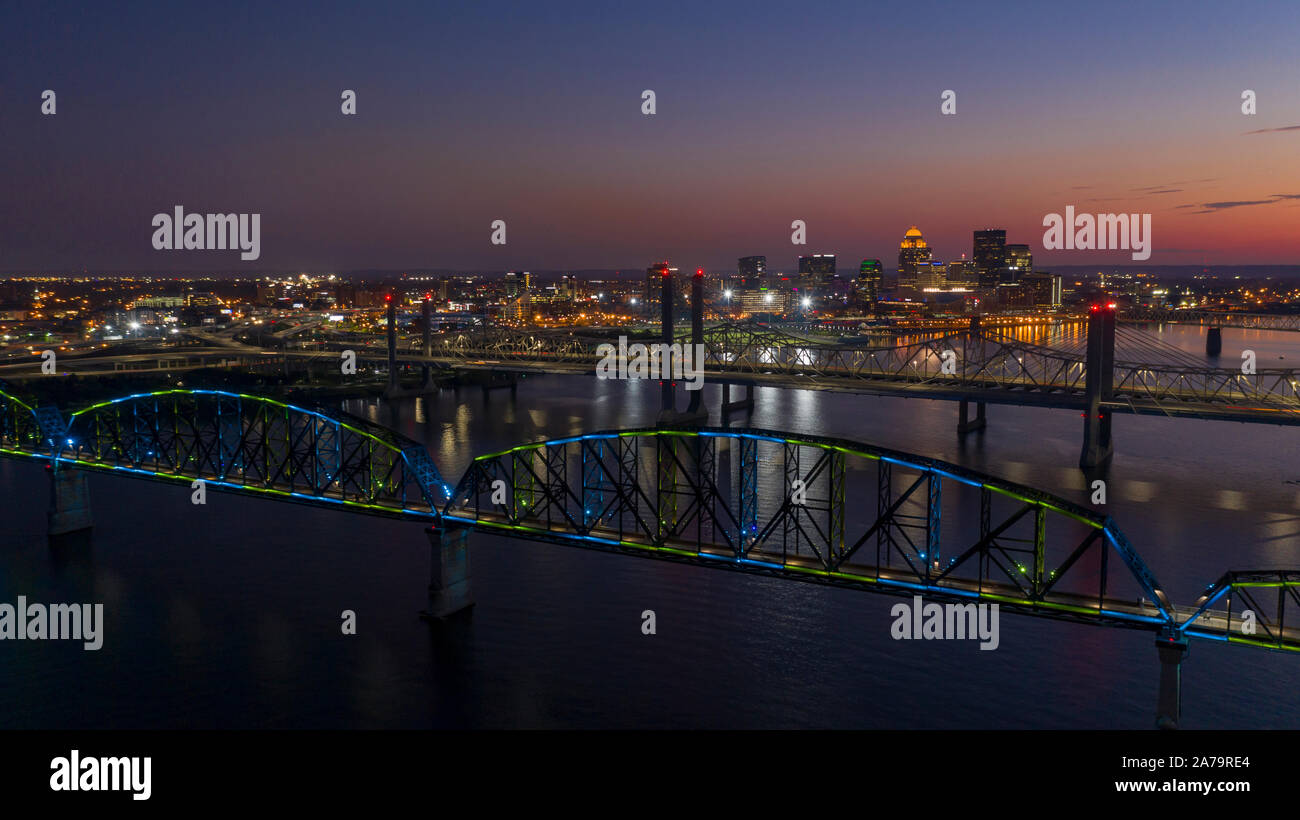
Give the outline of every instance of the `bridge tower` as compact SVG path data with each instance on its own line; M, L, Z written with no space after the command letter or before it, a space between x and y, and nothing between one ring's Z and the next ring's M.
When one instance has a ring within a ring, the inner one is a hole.
M1115 303L1090 305L1087 336L1087 352L1085 378L1086 403L1083 444L1080 459L1080 468L1085 469L1103 467L1109 464L1113 456L1113 447L1111 433L1111 411L1102 405L1113 398L1115 335Z
M675 382L672 377L671 369L672 355L667 360L661 362L661 408L658 418L658 424L666 425L696 423L707 420L707 412L701 406L701 391L693 391L687 411L683 413L676 410L675 401ZM664 266L662 270L661 315L661 331L662 343L670 346L675 343L674 322L674 280L671 268ZM703 343L703 270L698 268L692 281L692 326L691 343Z
M423 324L422 335L422 355L427 359L432 357L432 335L431 331L432 317L432 293L426 295L422 305L422 320ZM431 369L427 361L422 365L421 382L422 387L426 389L430 386Z
M669 345L674 343L673 322L674 281L671 268L664 268L661 278L661 334L663 343ZM670 371L667 378L663 378L663 367L670 366L671 360L667 363L661 362L661 414L672 414L675 410L675 388Z
M385 294L387 330L388 377L388 391L395 394L398 389L399 385L397 374L396 349L396 306L391 293Z
M982 401L976 401L976 416L973 420L969 416L969 401L963 397L960 402L957 432L959 436L978 430L986 428L986 403ZM981 320L979 315L975 315L970 318L970 324L962 359L962 367L965 368L967 362L972 360L972 354L982 358L984 352L979 348L982 342L981 331Z
M692 279L691 292L691 334L692 356L698 351L702 351L704 342L703 325L704 296L703 292L704 272L701 267L695 273ZM690 398L686 414L697 415L703 411L701 406L703 390L702 383L700 389L690 392ZM699 368L702 374L704 364L702 360L698 362L692 361L693 365Z

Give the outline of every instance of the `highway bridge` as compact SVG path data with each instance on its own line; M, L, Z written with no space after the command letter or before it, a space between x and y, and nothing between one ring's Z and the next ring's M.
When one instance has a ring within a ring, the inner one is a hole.
M1253 313L1229 310L1151 308L1136 308L1125 311L1120 321L1139 323L1166 323L1189 324L1212 327L1229 327L1276 331L1300 331L1300 314L1285 314Z
M1115 414L1136 414L1286 425L1300 425L1300 370L1289 367L1224 367L1174 348L1133 327L1118 323L1113 305L1094 305L1087 319L1087 341L1074 347L1051 347L1022 341L998 327L985 327L977 316L963 329L929 336L866 340L861 344L812 338L757 324L721 323L706 327L698 309L689 327L680 327L665 315L658 337L640 341L703 345L705 380L723 385L722 412L752 407L754 385L916 397L959 402L957 430L963 435L985 427L987 405L1018 405L1070 409L1080 412L1085 430L1078 464L1085 469L1104 467L1113 456L1111 429ZM607 345L617 342L617 330L598 337L590 330L525 330L491 327L433 334L427 316L422 337L398 338L394 307L390 306L387 344L355 339L321 342L313 350L269 350L200 333L205 348L107 358L60 358L60 372L160 371L210 366L287 368L289 362L321 372L333 371L349 349L359 361L387 370L391 392L399 393L402 370L420 370L426 386L435 370L505 375L521 373L594 374ZM664 387L663 420L700 423L709 417L696 390L685 413L678 411L674 384ZM41 374L38 358L0 366L0 376L12 380ZM732 401L730 390L738 386L747 389L747 397Z

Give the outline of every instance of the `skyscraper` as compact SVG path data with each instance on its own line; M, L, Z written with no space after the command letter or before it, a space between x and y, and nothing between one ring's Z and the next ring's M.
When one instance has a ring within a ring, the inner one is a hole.
M1005 281L1004 272L1006 265L1006 231L1002 229L975 230L972 258L976 266L980 287L995 287L1000 281Z
M916 288L917 284L917 264L924 262L930 262L932 258L932 250L925 241L921 231L914 225L908 229L903 240L900 245L899 260L899 286Z
M815 254L808 256L799 256L798 261L798 270L801 279L807 279L813 284L823 284L836 274L836 256L832 254Z
M947 270L947 285L952 286L978 285L978 275L973 262L964 259L948 263Z
M916 286L918 290L935 289L942 289L947 285L946 266L940 262L926 261L916 263Z
M766 256L749 256L738 259L738 273L741 289L757 289L763 284L766 273Z
M646 280L642 301L643 309L648 312L653 305L657 305L661 302L662 282L663 277L672 275L677 269L669 266L666 261L652 266L647 269Z
M1021 281L1022 285L1034 293L1033 304L1038 306L1059 307L1062 301L1062 277L1058 275L1052 275L1048 273L1030 273L1023 277Z
M1016 281L1028 274L1033 272L1032 254L1028 245L1022 244L1007 244L1006 249L1006 255L1005 266L1007 270L1008 281Z
M855 290L860 301L873 313L880 293L883 271L881 260L873 258L862 260L860 267Z

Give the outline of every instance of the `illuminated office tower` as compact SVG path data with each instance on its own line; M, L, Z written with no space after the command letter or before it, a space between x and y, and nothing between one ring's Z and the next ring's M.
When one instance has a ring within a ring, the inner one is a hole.
M1005 266L1007 271L1006 276L1008 281L1016 281L1022 277L1033 272L1032 254L1028 245L1022 244L1007 244L1006 249L1006 257Z
M1048 273L1031 273L1021 278L1021 284L1033 292L1033 305L1043 307L1059 307L1062 302L1062 277L1058 275L1052 275Z
M799 256L798 261L798 271L801 284L808 286L826 285L836 273L836 256L832 254L815 254L808 256Z
M932 250L925 241L921 231L914 225L908 229L903 240L900 245L899 260L899 287L906 287L915 288L917 284L917 264L922 263L929 263L932 259Z
M879 259L862 259L855 289L858 299L873 313L880 294L883 272L883 266Z
M738 259L738 270L739 286L743 289L757 289L764 284L766 273L766 256L749 256Z
M1005 281L1006 253L1006 231L1002 229L988 229L974 231L973 258L977 270L979 287L994 287L999 283Z
M947 285L946 266L940 262L927 261L916 263L916 288L920 290L938 290L943 288Z
M973 286L978 285L978 276L976 268L973 262L965 259L948 263L947 270L947 282L949 286Z

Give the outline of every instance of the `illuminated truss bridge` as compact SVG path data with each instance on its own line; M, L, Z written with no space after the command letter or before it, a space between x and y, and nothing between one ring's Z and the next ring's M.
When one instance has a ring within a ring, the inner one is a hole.
M96 471L185 484L201 478L216 490L428 522L434 561L429 610L440 617L469 604L467 535L475 530L519 538L956 604L988 603L1022 615L1156 631L1166 674L1175 676L1189 637L1285 651L1300 651L1299 571L1228 572L1190 606L1177 608L1112 518L1071 501L940 461L858 442L758 430L723 428L617 430L531 443L477 457L455 485L445 483L424 447L380 426L342 413L220 391L167 390L98 403L64 416L55 408L30 406L8 392L0 392L0 454L47 463L55 484L53 522L85 499L59 500L60 493L85 494L84 473ZM1161 713L1176 722L1178 704L1162 701ZM83 478L81 490L67 484L69 475Z
M1300 314L1268 314L1221 310L1140 308L1127 310L1120 321L1147 322L1162 322L1199 325L1213 327L1229 327L1281 331L1300 331Z
M1051 347L1019 340L1002 330L978 326L926 338L867 339L861 344L821 341L753 323L724 323L703 329L706 378L712 381L911 395L982 402L1086 409L1089 402L1087 345ZM1107 363L1111 381L1098 383L1103 405L1111 412L1180 416L1300 425L1300 369L1261 367L1248 374L1239 366L1218 368L1127 327L1115 331L1112 322L1110 348L1098 350L1098 360ZM402 362L548 369L555 372L593 372L600 357L599 345L617 340L586 337L572 331L493 328L452 333L433 339L426 357L418 339L398 355ZM679 331L673 340L683 345L693 341L690 331Z

